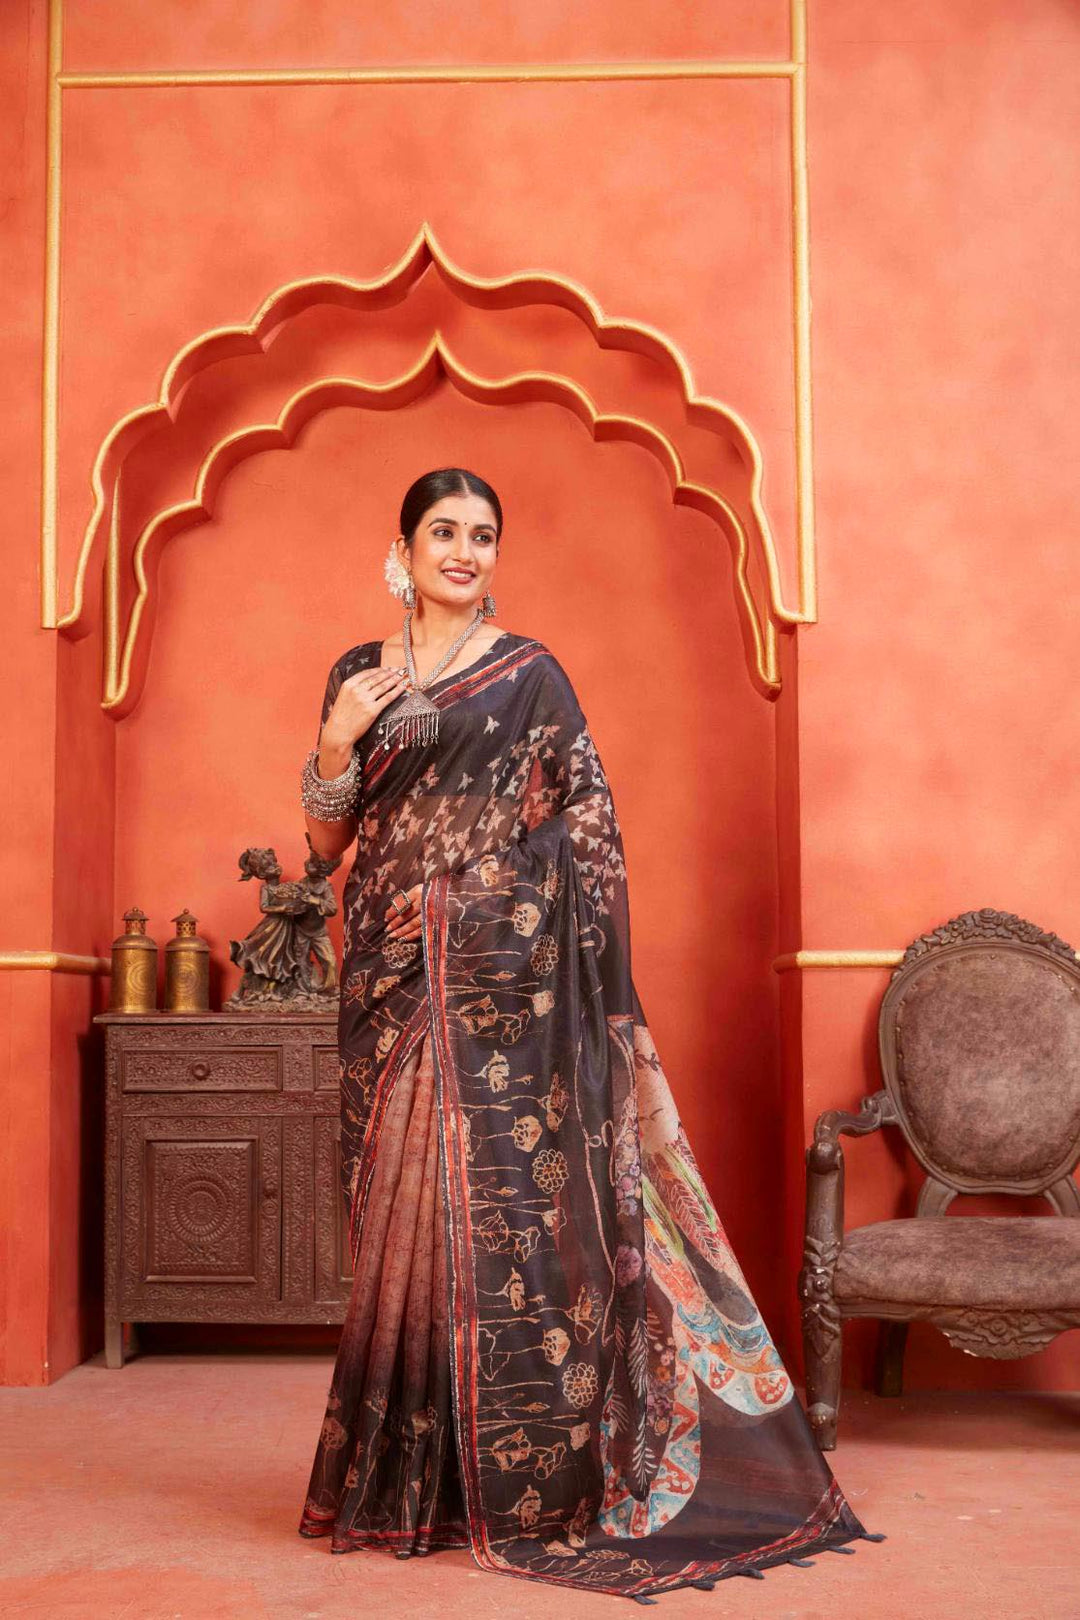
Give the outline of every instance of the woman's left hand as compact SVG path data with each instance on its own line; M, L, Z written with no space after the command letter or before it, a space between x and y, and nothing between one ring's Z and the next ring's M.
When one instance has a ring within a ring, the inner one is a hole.
M395 890L384 914L386 921L386 934L388 938L406 940L419 938L421 933L421 923L420 908L423 885L419 883L402 891L409 897L409 906L406 908L401 901L400 893Z

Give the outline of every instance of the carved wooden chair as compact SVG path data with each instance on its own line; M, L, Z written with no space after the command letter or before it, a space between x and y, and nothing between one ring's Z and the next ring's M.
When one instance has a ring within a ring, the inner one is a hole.
M855 1316L881 1319L877 1387L881 1394L900 1394L907 1323L927 1319L966 1353L1010 1359L1033 1353L1080 1320L1080 1191L1072 1174L1080 1158L1080 963L1069 945L1016 916L986 909L963 914L911 944L893 973L879 1012L879 1047L884 1088L863 1100L858 1114L833 1109L819 1116L809 1152L805 1252L800 1281L809 1419L823 1451L835 1447L840 1391L842 1322ZM926 1174L913 1218L887 1220L845 1232L842 1134L865 1135L887 1124L897 1124ZM1057 1216L948 1216L945 1211L958 1194L1045 1195Z

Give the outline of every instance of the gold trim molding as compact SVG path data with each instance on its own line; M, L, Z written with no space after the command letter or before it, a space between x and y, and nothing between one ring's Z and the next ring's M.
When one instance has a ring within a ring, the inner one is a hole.
M41 575L42 622L45 627L56 627L59 584L57 544L61 261L62 94L59 79L62 60L62 0L49 0L48 25L48 73L46 151L46 198L42 366Z
M274 422L250 426L221 439L204 459L196 479L194 498L162 510L145 525L135 544L131 560L138 587L121 648L116 589L106 592L106 686L102 707L123 714L129 709L140 624L149 594L146 558L149 546L212 517L215 498L225 478L241 460L270 448L292 448L305 426L326 409L349 404L383 409L405 405L423 396L444 375L465 395L481 403L551 402L569 409L588 427L595 441L625 440L649 451L662 463L671 485L674 503L701 511L726 532L733 549L737 602L753 658L753 671L765 695L776 696L780 683L775 625L767 613L760 612L746 571L751 550L747 528L732 505L718 491L685 479L683 462L674 443L654 425L636 416L600 412L586 390L572 379L547 372L522 372L497 381L475 374L456 359L440 332L436 332L415 366L390 382L373 383L353 378L330 377L308 384L290 397ZM116 522L109 525L107 580L115 581L120 570Z
M425 64L346 69L222 69L60 73L57 80L62 89L157 88L264 86L328 86L358 84L411 83L591 82L643 80L787 79L799 74L800 64L792 60L734 61L663 61L571 63Z
M128 88L453 82L583 82L706 79L776 79L788 81L792 211L793 340L797 607L784 606L775 551L770 536L767 555L776 621L791 625L817 622L817 605L814 525L807 152L806 132L807 0L790 0L791 53L788 60L406 66L358 69L169 71L138 73L70 73L63 70L63 0L49 0L49 52L42 415L41 623L48 629L72 625L80 614L85 547L77 565L74 604L61 615L58 538L58 478L62 183L62 93L89 88ZM575 296L601 329L650 334L654 342L663 345L682 372L687 399L725 412L744 431L753 462L757 501L760 505L760 452L745 423L720 402L695 399L689 366L670 341L639 323L606 320L595 301L573 282L542 274L491 281L468 277L439 253L444 266L472 288L501 289L515 282L543 281ZM425 226L429 249L439 252ZM763 510L759 520L768 533Z
M70 974L111 974L111 963L109 958L90 955L43 951L9 951L0 953L0 971L45 971Z
M774 698L780 690L777 626L795 621L782 602L777 552L762 500L763 461L759 445L739 412L719 401L696 393L690 365L673 342L651 325L608 318L597 301L576 282L541 271L490 279L469 274L450 260L425 222L401 258L381 276L367 282L322 276L286 284L266 299L248 324L208 330L181 348L166 369L156 401L122 416L103 440L92 470L94 505L79 551L70 606L58 620L58 628L85 633L85 584L90 558L99 540L105 545L105 707L118 715L130 707L135 647L149 588L145 565L148 544L209 517L215 493L231 466L260 449L293 444L301 427L329 402L367 403L383 409L405 404L426 391L440 371L478 402L546 399L572 408L598 441L621 437L653 452L666 467L675 503L699 510L726 530L734 549L736 596L745 632L752 674L763 695ZM720 490L688 480L676 443L656 426L635 416L600 412L580 384L551 372L531 371L500 380L479 377L455 359L438 331L415 366L387 384L331 376L307 385L288 401L276 421L233 432L213 447L198 470L194 498L157 513L138 536L132 558L137 592L121 647L119 596L119 485L126 458L152 429L176 420L182 390L197 376L225 359L263 353L283 323L317 304L377 311L400 302L431 266L465 303L487 310L548 303L566 309L587 327L599 348L640 354L673 371L682 396L685 421L733 441L750 471L746 523ZM753 539L764 581L758 602L747 571Z

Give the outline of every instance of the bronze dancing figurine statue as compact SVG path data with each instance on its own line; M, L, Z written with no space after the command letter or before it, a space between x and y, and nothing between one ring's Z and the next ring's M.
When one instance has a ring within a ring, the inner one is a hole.
M261 918L243 940L230 940L230 959L244 970L239 986L223 1004L223 1010L264 1011L311 1011L337 1008L338 984L336 957L324 921L338 910L329 877L340 863L340 857L326 858L311 849L307 858L304 880L282 882L282 868L273 848L250 847L239 856L240 882L259 878ZM313 970L312 956L319 971Z

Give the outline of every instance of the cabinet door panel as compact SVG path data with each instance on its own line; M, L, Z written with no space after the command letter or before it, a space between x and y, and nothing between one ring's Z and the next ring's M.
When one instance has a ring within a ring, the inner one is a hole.
M229 1319L229 1306L249 1308L281 1299L282 1173L282 1118L254 1115L245 1117L141 1116L125 1120L123 1131L122 1256L121 1276L122 1314L133 1319Z

